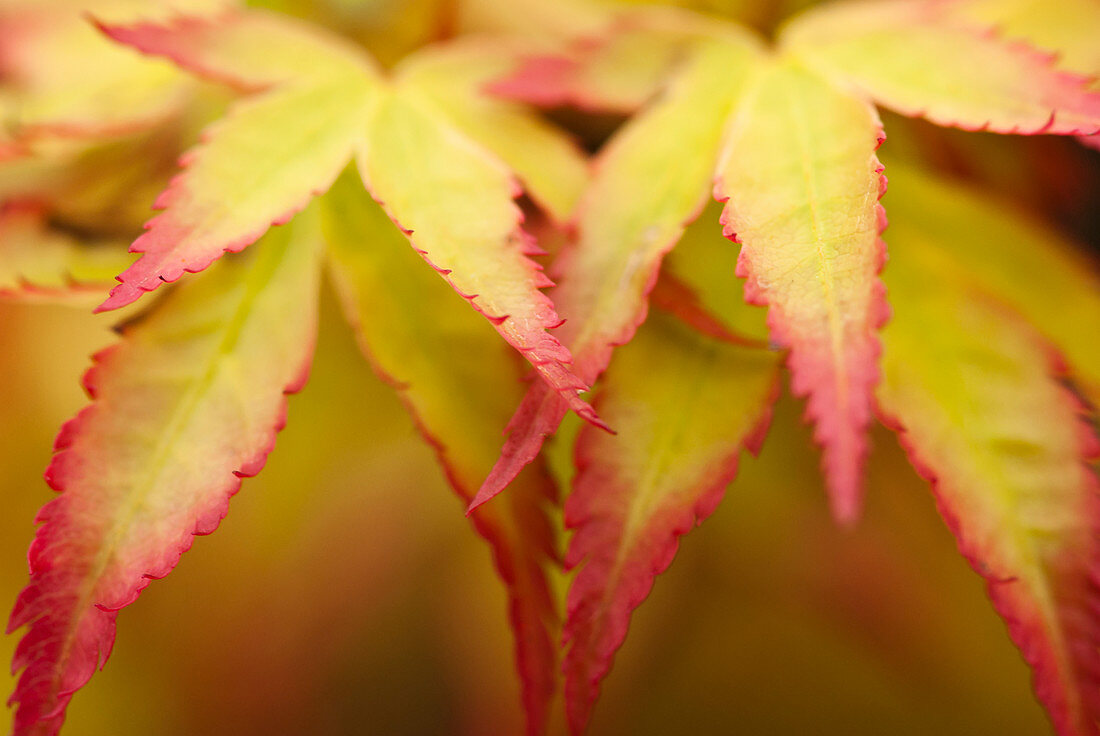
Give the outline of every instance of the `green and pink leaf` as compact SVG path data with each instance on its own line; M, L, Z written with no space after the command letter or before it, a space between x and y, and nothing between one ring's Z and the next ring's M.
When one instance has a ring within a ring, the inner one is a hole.
M416 250L434 268L530 362L544 382L572 409L589 421L600 425L600 420L580 395L589 386L571 370L572 354L550 330L563 324L548 296L539 290L552 284L532 257L542 253L522 227L523 213L512 199L522 191L506 165L437 117L414 98L391 93L385 96L370 126L366 154L359 156L359 165L366 187L405 233Z
M188 69L266 91L236 103L226 117L207 128L199 145L180 159L184 169L154 203L161 212L146 225L147 230L130 248L143 255L117 278L121 282L98 309L102 311L122 307L163 284L202 270L226 252L239 252L260 237L271 225L284 223L330 186L358 146L373 106L373 72L369 62L345 58L343 46L294 22L257 13L239 13L216 19L184 19L171 26L145 24L133 27L104 26L104 32L149 54L165 56ZM327 78L305 72L301 78L290 77L296 65L328 72ZM300 63L306 57L319 59L316 65Z

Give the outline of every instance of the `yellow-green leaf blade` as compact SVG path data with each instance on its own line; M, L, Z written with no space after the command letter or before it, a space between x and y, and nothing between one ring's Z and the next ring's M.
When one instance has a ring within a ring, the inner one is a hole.
M890 229L892 262L886 274L896 314L883 333L883 381L877 394L882 413L901 433L901 440L918 470L932 482L938 505L966 557L987 582L991 599L1034 672L1035 689L1061 736L1094 736L1100 709L1100 589L1100 486L1086 459L1100 454L1100 442L1085 420L1082 404L1060 383L1056 356L1021 318L972 287L966 276L955 272L935 240L903 219L894 221Z
M630 344L619 350L602 382L596 406L618 430L614 436L584 427L576 449L578 473L565 508L567 526L575 530L566 559L567 566L579 568L568 595L564 640L569 646L564 662L567 712L572 733L582 733L614 654L625 638L631 613L647 596L657 575L668 567L677 551L678 538L703 521L715 508L735 474L741 448L759 449L778 387L779 357L762 350L735 346L699 334L656 310Z
M422 263L381 208L365 193L354 171L348 171L322 200L332 274L350 321L354 324L364 350L377 371L397 387L426 440L433 446L448 478L466 506L496 457L502 429L521 394L521 363L485 320L463 305L460 297ZM556 488L541 468L532 468L518 479L506 503L489 505L471 515L471 522L493 548L495 564L507 588L529 734L544 732L558 678L555 642L558 616L547 581L546 567L558 559L545 507L556 495Z
M1008 133L1092 134L1100 130L1100 94L1089 92L1085 78L1056 70L1047 56L1019 43L1010 43L982 29L962 23L947 12L948 4L927 0L870 2L864 0L821 7L794 19L781 35L784 47L816 69L903 114L924 117L938 124Z
M718 168L714 196L727 203L722 218L726 235L742 244L737 274L746 278L745 300L769 306L768 324L773 342L788 349L794 394L807 397L807 416L815 425L815 440L823 447L823 466L834 513L839 520L853 521L861 504L861 471L867 448L866 431L871 418L871 390L878 379L876 331L888 313L878 272L886 255L878 234L884 221L878 201L885 183L874 151L881 140L881 127L874 109L790 61L779 60L762 69L740 105L727 132L725 152Z
M285 421L286 395L305 383L315 338L319 251L311 228L274 230L250 258L227 261L203 279L186 285L147 317L125 328L122 342L98 355L84 382L94 402L60 430L47 479L62 494L44 507L38 518L42 522L30 551L31 581L18 600L8 630L30 626L15 653L13 669L24 669L15 693L15 735L56 734L72 696L106 660L113 644L117 611L132 602L152 579L167 575L198 534L211 534L225 515L229 499L239 488L241 477L257 474Z
M549 298L539 290L551 283L530 256L539 252L521 226L522 214L513 200L520 189L504 164L412 99L397 91L385 97L371 123L365 152L359 156L360 171L369 190L407 234L415 249L532 364L541 377L579 414L593 422L599 420L579 394L588 387L571 372L572 355L549 330L562 324Z
M972 23L995 27L1000 35L1007 39L1022 39L1044 50L1058 54L1056 61L1059 68L1089 74L1100 72L1100 45L1096 39L1100 37L1100 4L1092 0L1059 0L1055 4L1044 0L961 0L950 6L950 11L955 15Z

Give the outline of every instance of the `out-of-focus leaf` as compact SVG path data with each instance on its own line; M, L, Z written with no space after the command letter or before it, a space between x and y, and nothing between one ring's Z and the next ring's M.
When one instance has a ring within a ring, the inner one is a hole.
M939 125L1013 133L1091 134L1100 130L1100 94L1089 92L1086 78L1055 69L1050 57L1024 44L1007 41L983 29L959 22L943 9L951 4L924 0L856 1L811 10L790 22L780 38L783 47L819 71L902 114L923 117Z
M74 141L38 140L26 148L23 155L9 160L0 160L0 203L34 202L49 212L50 217L82 230L117 235L130 241L149 217L150 207L172 177L179 148L180 131L173 125L159 131L89 144ZM128 257L120 266L125 267L132 258Z
M778 61L760 69L734 115L716 177L715 197L727 203L722 218L726 235L742 243L737 275L745 277L745 299L751 303L769 305L768 324L773 342L789 349L793 393L808 398L807 415L815 424L815 440L823 447L823 466L833 512L838 521L853 522L861 505L861 470L867 450L866 431L871 418L871 394L878 377L879 346L874 333L889 314L878 273L886 256L879 234L885 220L878 199L886 186L875 151L883 136L875 110L792 62Z
M661 260L679 239L686 224L695 218L706 200L725 120L758 53L751 39L739 36L734 39L699 39L691 55L663 95L632 121L607 145L597 162L593 181L581 203L578 220L579 242L560 257L561 284L552 292L555 303L566 320L559 333L574 355L576 373L591 384L607 365L614 346L627 343L646 316L646 296L655 283ZM555 431L567 409L557 397L536 383L528 392L508 428L509 435L501 456L475 498L475 505L485 502L503 489L527 462L536 456L545 438Z
M0 2L0 75L10 87L10 121L18 139L46 136L97 138L145 130L180 111L192 92L194 82L164 62L149 62L101 37L84 14L102 9L117 15L121 12L156 12L172 5L168 1L138 2L131 0L80 2L29 1ZM201 10L202 3L190 2L191 10ZM189 4L176 2L177 7Z
M564 640L569 647L564 663L567 712L572 733L582 734L614 654L626 636L631 612L648 596L656 576L668 567L677 551L679 537L704 520L716 507L734 476L742 447L758 451L778 388L778 357L765 351L731 345L696 333L667 315L655 312L630 344L618 353L603 381L597 405L618 430L614 437L585 426L581 431L576 452L578 473L566 505L566 525L575 530L565 564L580 568L568 594Z
M124 242L81 243L71 236L49 228L43 220L41 213L34 208L0 207L0 298L82 304L91 303L107 289L118 269L128 261Z
M396 71L399 86L439 109L439 117L446 117L472 139L507 163L522 181L527 192L559 223L569 218L588 179L587 161L578 147L566 134L523 106L488 94L485 89L491 81L504 75L511 67L518 45L501 42L492 43L480 39L427 50L414 55L400 65Z
M170 296L155 313L125 329L122 343L97 355L84 383L94 402L60 430L47 479L62 494L43 508L38 517L42 524L30 549L31 580L18 599L7 629L30 626L16 652L12 668L24 670L11 701L18 703L14 734L56 734L72 696L106 660L113 644L117 611L135 600L151 579L167 576L197 534L209 534L217 527L242 479L259 472L285 420L286 394L297 390L305 382L315 336L318 251L312 220L273 232L251 258L226 262L218 271Z
M355 325L363 349L378 373L395 386L424 436L435 450L451 483L465 503L469 502L495 459L501 431L522 393L520 367L512 352L474 312L462 306L460 298L421 263L384 211L365 193L353 171L347 171L324 199L325 228L333 275L350 321ZM544 506L556 498L556 488L542 469L534 466L518 478L506 503L487 505L470 516L476 530L492 545L496 566L509 591L509 607L530 734L543 734L558 679L556 645L557 613L544 568L558 558Z
M545 107L570 106L584 110L630 114L642 107L656 94L672 71L672 65L685 50L683 40L664 31L642 28L632 28L613 32L605 38L575 40L571 52L563 55L526 56L518 69L494 82L489 88L495 94Z
M492 33L520 36L534 44L544 47L553 47L573 39L595 36L605 29L614 9L603 3L589 0L556 0L552 3L541 0L515 0L505 3L494 0L462 0L455 9L455 24L460 31L467 34Z
M920 227L899 218L890 229L893 260L887 276L897 315L884 332L883 381L877 397L887 421L895 426L915 468L932 483L940 510L971 565L987 580L989 594L1034 673L1035 689L1061 736L1095 735L1100 706L1100 588L1100 484L1086 460L1100 455L1100 440L1086 423L1082 403L1058 381L1059 359L1023 320L970 287L969 276L950 263L949 249Z
M1096 40L1100 35L1100 4L1092 0L1062 0L1054 4L1037 0L966 0L949 6L950 10L970 22L992 25L1004 37L1010 39L1022 39L1036 47L1054 52L1054 61L1061 68L1093 76L1092 91L1100 91L1100 45ZM1100 134L1078 138L1085 145L1100 150Z
M1070 368L1094 404L1100 405L1100 308L1100 265L1082 250L1036 220L1018 212L1014 206L959 183L954 183L913 166L890 160L891 184L888 205L892 224L886 239L892 244L894 230L920 235L928 245L951 255L943 261L944 275L964 279L1014 308L1034 324L1068 360Z
M109 26L103 29L112 37L148 53L165 56L188 69L246 89L265 89L264 93L242 100L205 132L203 142L181 161L185 169L157 199L155 207L163 211L147 223L147 231L130 248L143 256L118 277L120 282L100 309L107 310L126 305L165 282L175 281L185 272L201 271L225 252L243 250L275 223L285 222L306 205L311 197L326 190L349 160L367 124L378 79L368 59L353 48L289 20L254 12L210 18L184 18L170 25Z
M1052 3L1041 0L961 0L946 6L952 14L973 24L980 24L995 28L997 33L1007 39L1023 39L1041 49L1058 51L1055 61L1059 68L1088 74L1100 72L1100 45L1095 41L1100 35L1100 4L1092 0L1062 0Z

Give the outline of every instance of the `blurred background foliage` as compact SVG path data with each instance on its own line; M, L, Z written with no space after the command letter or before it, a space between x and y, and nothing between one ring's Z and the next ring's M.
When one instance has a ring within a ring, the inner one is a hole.
M66 732L74 736L221 734L508 734L522 731L504 596L491 568L488 549L470 530L459 504L391 389L372 375L328 294L312 378L303 394L291 398L289 422L260 477L246 482L217 534L199 540L167 582L156 582L123 615L112 663L74 699ZM592 734L848 734L1029 735L1050 733L1031 691L1027 669L936 512L927 486L915 476L890 433L875 433L865 518L853 532L837 530L827 512L815 453L794 401L783 399L760 458L748 458L716 515L682 542L681 553L636 615L592 723ZM0 513L0 600L13 601L26 581L26 554L36 511L52 495L41 478L56 428L86 402L78 385L90 353L112 341L111 317L79 308L0 302L0 462L5 512ZM915 159L1005 197L1085 243L1100 243L1100 155L1067 140L1024 139L946 131L889 116L886 154ZM51 223L72 232L104 238L132 237L182 149L225 102L224 94L203 86L186 116L145 136L116 139L86 150L59 145L51 173L20 173L24 186L38 176L52 196ZM425 43L463 33L523 26L538 17L533 0L265 0L257 3L328 25L357 39L388 65ZM766 33L805 0L696 0L685 5L745 21ZM564 117L580 138L595 145L610 127L607 119ZM565 442L552 447L558 469L569 466ZM0 639L0 659L9 661L17 639Z

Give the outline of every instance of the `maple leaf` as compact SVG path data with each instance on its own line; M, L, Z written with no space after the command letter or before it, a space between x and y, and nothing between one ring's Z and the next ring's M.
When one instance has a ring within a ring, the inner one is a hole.
M102 307L120 307L186 272L213 268L125 327L121 344L99 356L86 381L94 403L63 429L48 477L64 494L46 507L31 555L32 577L12 616L11 627L30 626L17 652L17 733L56 732L69 700L111 650L116 612L172 567L195 533L213 531L241 477L258 471L283 420L283 393L300 387L312 348L320 235L309 202L317 196L332 279L368 360L396 389L486 541L506 587L529 734L544 733L562 669L569 727L581 733L634 610L675 555L678 537L714 511L742 450L760 446L782 359L814 425L835 517L849 522L858 516L867 431L875 402L934 489L941 509L1035 672L1037 693L1063 736L1095 733L1098 696L1096 481L1086 464L1100 449L1082 420L1094 414L1072 392L1100 397L1096 341L1100 286L1092 266L1039 226L970 192L899 165L890 205L899 243L893 284L900 317L884 333L881 385L878 332L887 314L882 282L880 126L874 103L970 129L1078 134L1090 145L1100 129L1100 96L1083 76L1089 45L1077 43L1089 12L1068 4L1051 21L1026 30L1035 0L852 3L810 12L785 26L775 52L737 27L672 11L615 12L517 1L510 23L586 36L558 57L531 57L509 78L509 61L545 44L477 40L419 52L385 74L358 46L278 15L241 11L146 18L125 0L128 16L99 23L114 39L237 90L241 96L189 154L134 251L142 253ZM88 94L73 82L74 66L34 63L76 25L20 31L5 69L27 69L17 106L0 97L0 112L20 124L0 133L0 296L68 298L103 280L102 264L119 255L52 230L41 209L104 213L118 192L149 186L140 152L173 150L150 126L178 112L191 82L171 67L110 46L86 27L73 37L90 45ZM558 500L538 454L571 407L589 421L577 439L578 471L564 521L574 532L565 563L578 571L568 594L563 667L553 642L560 624L550 578L559 560L547 508ZM515 100L636 114L607 144L590 173L577 144ZM520 184L551 221L578 234L555 263L554 305L516 199ZM579 394L608 367L598 405L620 434L609 435ZM91 138L136 132L139 136L90 148L53 146L55 134ZM1024 36L1040 47L1077 49L1066 66L1013 40ZM977 25L1010 14L1018 30L993 35ZM541 375L523 395L516 351ZM748 301L769 307L751 311L732 287L736 270ZM511 483L508 497L479 505Z
M1100 129L1100 95L1089 92L1083 78L1055 70L1047 57L951 19L933 2L837 3L790 20L780 35L778 52L769 54L738 31L700 20L692 34L687 20L673 32L691 37L698 56L704 47L738 48L742 58L709 73L711 84L727 81L701 106L681 98L683 122L662 127L652 122L676 107L677 85L709 72L685 61L664 94L629 122L602 151L596 177L578 217L578 244L568 257L554 299L569 325L564 332L582 378L591 383L605 366L613 347L628 340L645 313L645 299L663 256L702 206L697 199L666 196L671 186L697 191L699 172L715 182L715 196L728 200L723 218L727 233L742 242L739 276L746 277L746 299L768 305L773 341L788 348L795 392L808 398L807 416L814 421L835 516L851 522L858 514L872 390L879 376L877 330L889 314L876 273L885 258L877 233L886 223L877 202L883 191L874 150L883 138L871 101L944 124L1009 132L1090 133ZM541 387L534 386L515 415L502 455L475 500L483 502L499 492L556 428L564 412ZM707 124L718 142L685 144ZM628 169L631 160L649 157L646 170ZM650 192L665 194L659 207L646 198ZM821 117L805 112L823 103L825 112Z
M724 119L732 106L735 92L743 83L755 45L749 37L736 31L730 38L701 42L659 100L641 115L631 120L601 153L595 167L596 174L581 203L577 217L578 242L554 263L561 278L553 299L567 321L559 332L573 351L577 375L591 384L607 365L614 345L627 343L645 316L644 294L653 287L661 257L675 245L685 226L704 205L713 175L713 160L718 156ZM509 426L509 436L502 456L474 499L475 508L500 492L523 466L537 455L544 439L555 431L567 409L537 384L530 389Z
M214 532L242 478L259 472L285 420L285 394L296 391L306 379L314 341L319 254L315 237L305 223L272 232L251 259L230 262L176 294L151 315L124 329L121 343L97 355L83 382L94 402L60 429L46 480L62 494L39 512L40 527L30 551L31 581L18 598L7 631L29 626L16 651L12 669L24 670L10 702L17 703L15 734L58 733L70 698L106 660L113 644L117 611L132 602L151 580L168 574L196 535Z
M224 252L242 250L274 223L286 222L314 196L327 190L349 159L355 158L367 188L406 233L419 253L522 354L573 409L590 421L600 422L579 394L588 387L569 371L570 352L547 330L561 324L549 299L538 290L550 283L530 256L538 252L521 226L522 214L512 200L520 191L507 166L437 115L438 107L423 103L414 85L387 82L364 52L341 39L278 16L255 11L211 18L182 18L170 25L102 26L107 35L147 53L165 56L193 72L258 94L244 98L206 132L203 142L183 158L184 170L156 202L159 213L131 249L144 255L118 277L120 281L100 310L126 305L162 284L206 267ZM418 172L415 180L405 176L410 169Z

